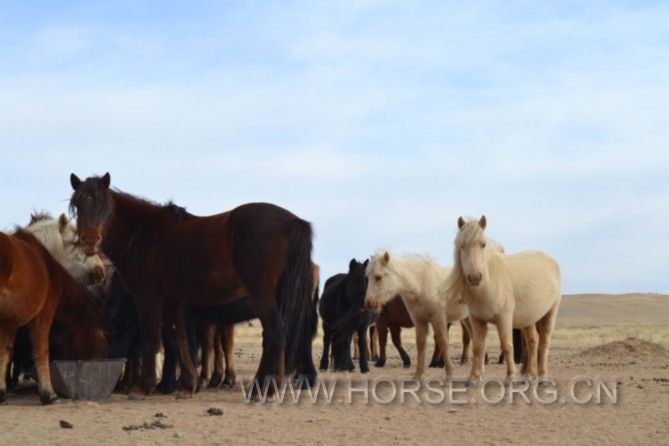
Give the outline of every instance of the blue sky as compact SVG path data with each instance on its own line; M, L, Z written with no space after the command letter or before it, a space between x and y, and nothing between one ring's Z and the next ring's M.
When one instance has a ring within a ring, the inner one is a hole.
M290 209L316 225L315 256L326 276L345 270L350 257L364 258L379 248L430 254L444 264L451 263L457 216L487 214L490 234L510 252L540 248L560 261L565 292L669 291L669 116L669 4L662 2L447 2L401 2L364 0L335 2L62 2L5 2L0 10L0 72L0 228L26 222L31 209L65 211L70 193L68 177L72 170L82 176L110 171L115 187L159 201L172 199L198 214L215 213L248 201L271 201Z

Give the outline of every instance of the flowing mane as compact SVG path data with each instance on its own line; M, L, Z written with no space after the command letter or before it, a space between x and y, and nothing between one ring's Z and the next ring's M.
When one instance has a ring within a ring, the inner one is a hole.
M74 242L75 234L75 230L69 223L67 218L63 213L58 219L54 219L48 212L31 213L30 224L24 228L17 228L17 230L24 230L36 237L52 256L61 263L66 255L66 246Z
M468 218L457 235L454 242L453 266L441 289L441 293L446 297L447 305L458 304L464 303L464 293L466 289L466 280L459 254L461 248L472 244L481 242L486 243L486 249L496 251L501 254L505 253L504 247L500 244L486 237L483 230L476 219Z

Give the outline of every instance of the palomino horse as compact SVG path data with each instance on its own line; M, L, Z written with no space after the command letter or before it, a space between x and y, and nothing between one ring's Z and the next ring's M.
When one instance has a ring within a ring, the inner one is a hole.
M6 373L10 354L17 329L22 326L29 325L38 378L39 394L42 403L47 404L57 399L51 384L49 366L49 335L56 310L63 316L62 323L68 330L68 338L61 340L69 343L79 359L102 358L106 357L106 344L99 313L87 294L65 269L58 263L32 234L19 229L14 235L0 234L0 372L0 402L4 402L6 393Z
M484 351L488 322L496 325L507 366L507 381L510 382L516 370L513 352L512 328L522 328L526 349L525 374L527 378L536 379L538 361L538 376L543 380L547 374L547 360L550 338L561 301L560 272L557 262L542 252L529 251L507 256L489 242L484 233L487 219L483 215L479 221L458 219L459 231L455 239L454 266L444 285L450 304L467 303L473 328L474 359L469 380L470 385L477 385L483 371L482 351Z
M135 299L139 317L142 342L142 372L139 390L149 395L155 387L155 355L158 350L164 310L166 320L174 323L177 329L179 352L182 365L182 385L191 393L196 387L196 371L188 352L182 309L184 303L203 305L225 304L247 295L263 326L263 352L256 378L262 384L267 376L275 376L280 385L285 374L291 375L298 370L312 385L317 377L312 358L312 343L316 327L316 305L312 298L313 281L311 264L312 236L311 225L288 211L272 204L254 203L240 206L228 212L200 218L173 204L162 206L110 188L110 177L108 173L101 177L91 177L82 182L74 173L69 179L74 190L70 203L72 211L76 214L81 246L90 255L101 249L115 265Z
M443 267L430 258L423 256L399 256L386 251L375 255L371 258L366 273L369 281L366 298L366 307L379 312L383 305L399 295L405 304L416 329L417 361L416 378L421 380L425 367L425 345L429 324L433 329L436 343L444 358L444 363L447 379L451 377L453 366L448 354L447 329L447 322L451 322L465 320L468 316L467 305L457 303L448 306L438 291L449 272L449 268Z
M94 284L104 279L106 269L100 257L96 255L86 255L80 247L76 239L76 229L70 223L65 214L61 214L58 219L53 219L50 214L43 212L32 214L29 225L23 229L34 235L57 261L81 284Z

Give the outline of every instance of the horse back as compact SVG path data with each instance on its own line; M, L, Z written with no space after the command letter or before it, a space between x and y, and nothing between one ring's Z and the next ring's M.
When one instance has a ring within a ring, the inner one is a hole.
M12 244L9 236L4 233L0 233L0 286L8 280L11 274L13 259L12 248Z
M50 292L50 279L47 266L40 250L41 245L32 235L18 230L15 235L0 234L0 320L10 321L19 326L24 325L34 318L41 310L49 296L54 297Z
M342 273L329 277L325 283L321 297L319 301L319 312L324 321L329 322L333 322L338 317L337 310L337 303L344 291L344 285L348 274Z

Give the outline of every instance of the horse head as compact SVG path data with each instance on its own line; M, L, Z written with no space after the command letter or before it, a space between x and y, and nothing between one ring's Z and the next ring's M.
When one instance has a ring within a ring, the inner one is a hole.
M84 254L91 255L98 253L102 237L103 229L112 211L113 201L109 194L110 180L110 174L107 173L101 177L90 177L83 181L74 174L70 175L70 182L74 192L70 201L70 210L77 218L77 231Z

